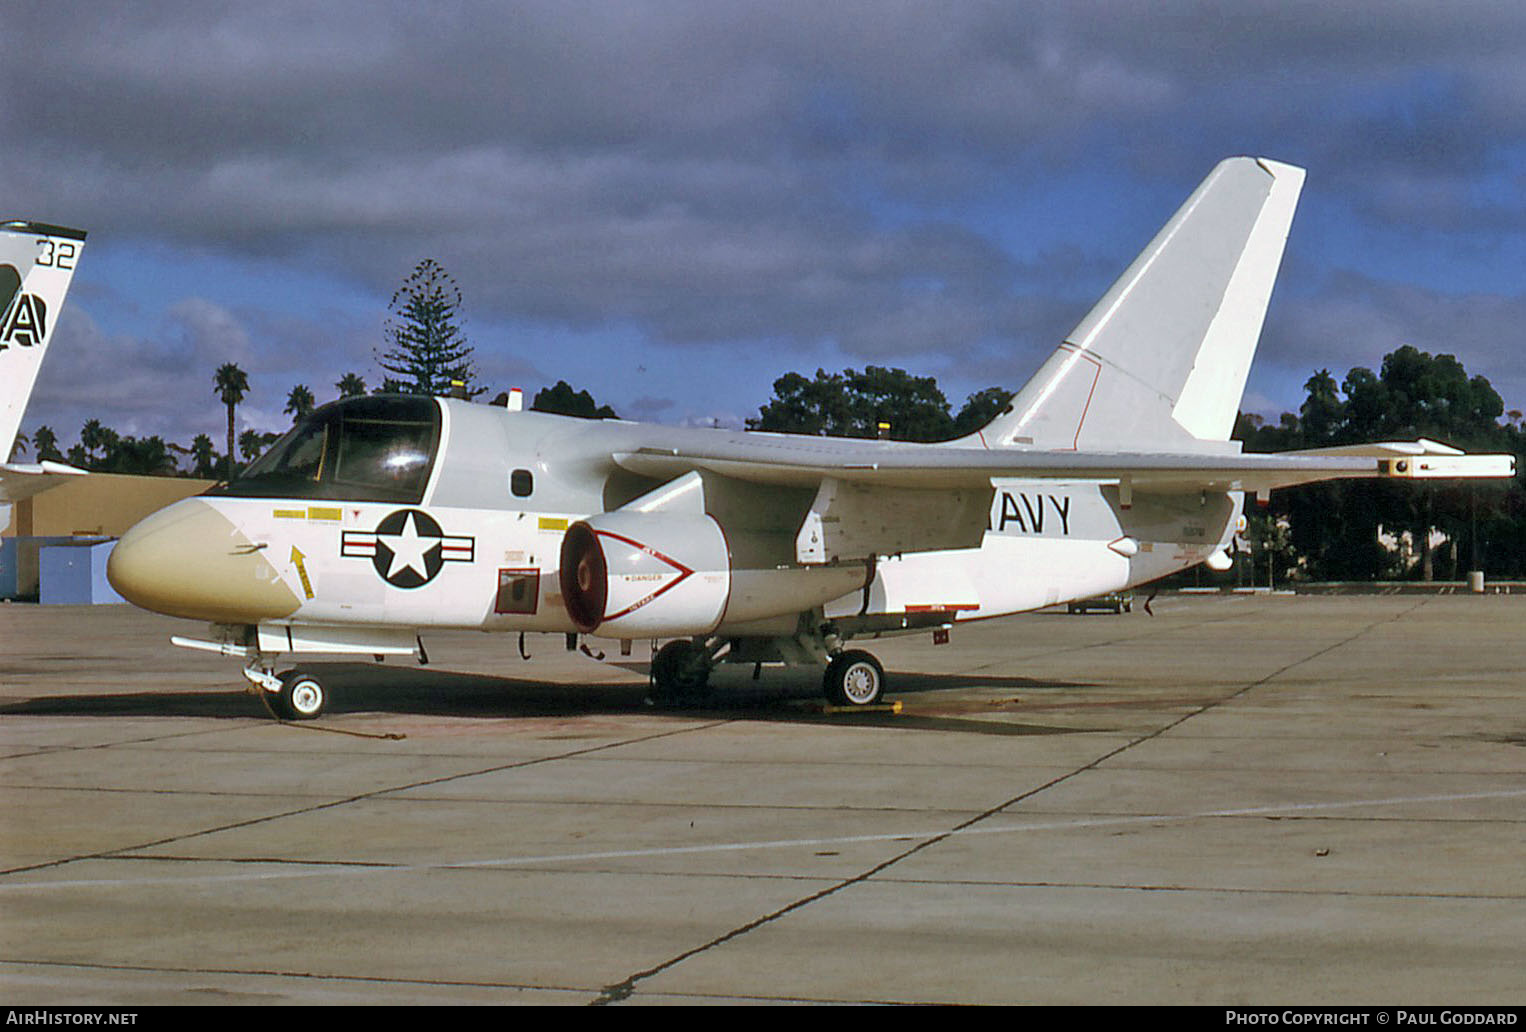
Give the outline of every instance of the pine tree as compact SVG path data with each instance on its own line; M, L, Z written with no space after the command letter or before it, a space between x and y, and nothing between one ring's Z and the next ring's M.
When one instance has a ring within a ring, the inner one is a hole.
M448 392L454 380L466 384L469 393L481 393L471 388L475 372L471 359L473 349L467 343L460 324L461 293L452 277L434 259L423 259L391 298L385 332L390 349L378 355L378 364L393 376L385 377L387 388L406 393L434 395Z

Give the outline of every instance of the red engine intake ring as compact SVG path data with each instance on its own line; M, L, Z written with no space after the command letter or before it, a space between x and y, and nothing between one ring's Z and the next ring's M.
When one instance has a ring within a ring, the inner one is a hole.
M605 620L608 592L607 561L596 534L586 523L578 522L569 528L563 539L560 555L559 580L566 611L576 628L583 633L593 632Z

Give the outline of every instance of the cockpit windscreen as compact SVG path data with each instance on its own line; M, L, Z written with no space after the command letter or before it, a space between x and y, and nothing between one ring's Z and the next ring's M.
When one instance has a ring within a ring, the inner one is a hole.
M432 398L409 396L372 396L345 400L322 407L306 417L231 483L208 493L236 497L279 497L419 504L423 497L439 440L440 420L437 404Z

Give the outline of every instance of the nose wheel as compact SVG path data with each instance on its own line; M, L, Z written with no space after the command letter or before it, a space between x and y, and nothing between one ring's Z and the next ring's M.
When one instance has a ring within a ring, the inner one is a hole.
M838 654L829 663L824 676L823 685L827 699L835 705L853 707L876 705L882 700L886 681L883 667L873 655L861 650L849 650Z
M309 720L320 716L326 708L329 696L325 686L316 677L298 670L291 670L280 675L281 687L273 699L278 716L287 720Z

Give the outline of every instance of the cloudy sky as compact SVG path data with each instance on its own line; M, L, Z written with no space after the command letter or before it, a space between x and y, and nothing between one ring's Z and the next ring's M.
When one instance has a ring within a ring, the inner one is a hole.
M1401 343L1452 354L1494 384L1511 410L1526 403L1526 4L1248 0L1220 2L621 2L227 4L16 1L6 5L0 84L0 214L79 226L91 236L23 428L49 423L67 445L91 416L125 433L222 437L213 371L234 360L251 375L244 425L277 430L289 388L303 382L323 401L346 371L376 382L387 300L419 259L436 258L457 278L482 384L535 390L564 378L633 419L738 425L766 401L782 372L886 365L936 377L956 408L976 389L1021 384L1220 157L1256 153L1307 167L1309 176L1244 407L1271 415L1297 406L1313 370L1373 366Z

